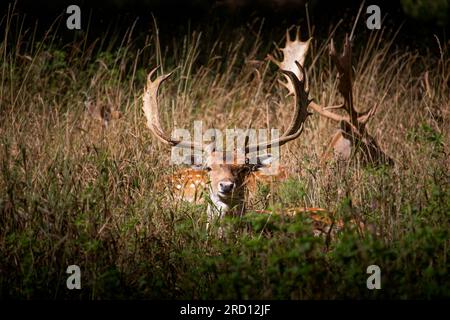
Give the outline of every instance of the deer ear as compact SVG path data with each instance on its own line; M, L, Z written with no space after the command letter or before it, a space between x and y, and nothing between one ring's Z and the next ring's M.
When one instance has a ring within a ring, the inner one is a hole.
M270 166L274 160L273 156L270 154L266 154L266 155L249 158L246 159L246 164L253 166L254 171L255 170L259 170L257 169L262 168Z
M268 155L258 156L257 159L257 166L258 168L262 167L266 167L271 165L273 163L274 159L272 155L270 154L266 154Z

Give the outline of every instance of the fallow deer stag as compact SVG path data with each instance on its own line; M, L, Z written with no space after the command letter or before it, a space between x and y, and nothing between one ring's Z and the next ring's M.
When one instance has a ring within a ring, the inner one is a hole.
M331 40L329 53L332 60L337 67L338 71L338 89L340 93L344 98L344 103L335 106L323 107L313 101L310 102L309 107L322 116L339 123L339 128L332 138L330 143L322 156L322 162L326 161L333 149L336 158L344 160L349 160L353 151L358 151L363 155L363 161L378 164L385 163L392 164L392 160L383 152L375 140L367 131L366 124L376 113L379 103L365 112L360 112L355 109L352 89L353 85L351 57L352 57L352 47L347 34L344 41L343 53L338 55L334 46L333 40ZM296 61L300 61L301 66L308 52L310 39L305 42L299 41L299 30L297 29L296 39L292 42L287 31L286 47L282 49L283 55L283 61L277 61L273 56L269 55L268 58L279 66L283 70L288 70L298 75L296 65ZM292 84L288 78L286 83L281 82L292 94L293 90ZM330 111L332 109L342 109L346 111L347 115L343 116Z
M190 148L192 151L199 150L206 153L206 160L203 164L204 171L191 171L187 174L191 177L189 184L195 191L201 189L206 173L209 181L207 186L211 202L208 206L208 220L216 216L221 217L226 214L231 215L242 215L245 211L245 191L249 178L253 173L265 170L271 165L273 158L269 155L257 157L256 161L249 161L248 155L260 150L265 150L275 146L281 146L299 137L303 130L303 125L309 114L307 108L309 103L307 87L305 87L306 75L301 65L297 64L298 68L297 75L291 71L281 70L288 77L293 85L293 91L295 99L293 117L287 129L279 138L250 145L247 138L243 150L234 150L231 155L225 151L214 149L209 149L192 141L183 141L172 139L162 128L159 116L158 91L161 85L172 73L160 76L153 81L151 79L156 70L151 71L147 79L147 84L143 97L143 110L147 120L147 126L160 141L172 147ZM185 179L186 173L183 173L184 177L174 177L175 181L179 181L177 188L185 190ZM243 152L246 161L240 161Z

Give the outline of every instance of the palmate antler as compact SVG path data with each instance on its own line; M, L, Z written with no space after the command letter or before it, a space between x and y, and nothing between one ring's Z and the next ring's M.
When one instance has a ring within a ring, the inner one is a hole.
M171 76L172 72L158 77L153 82L151 79L157 68L154 68L149 74L147 78L147 85L144 92L143 99L143 110L147 120L147 126L156 137L162 142L171 146L178 146L178 147L194 149L203 151L203 146L190 141L182 141L176 140L171 138L171 136L165 133L161 126L159 115L158 94L159 88L162 83L170 76Z
M297 78L301 78L301 69L297 66L297 62L302 68L304 65L304 61L308 52L311 38L306 41L300 41L300 29L301 28L297 27L295 38L294 40L291 40L290 33L288 29L286 32L286 43L285 47L280 49L283 54L283 60L279 61L275 59L273 55L268 54L268 59L273 62L282 70L293 72ZM289 95L295 94L293 85L289 78L285 74L286 82L278 81L288 89Z
M344 159L348 159L351 154L350 147L356 147L362 154L365 160L374 163L392 163L392 160L381 150L376 141L366 130L366 124L376 113L379 103L363 113L357 111L354 106L353 95L353 89L352 66L351 60L352 56L352 47L348 36L346 33L342 54L339 55L336 51L333 40L331 40L330 47L330 56L337 68L338 72L338 89L340 93L344 98L344 103L334 107L323 108L316 104L311 104L311 108L323 116L339 122L341 127L332 140L332 144L335 154ZM332 109L341 109L346 110L347 116L340 116L328 110ZM325 161L328 154L326 152L323 158Z
M303 125L309 114L307 110L309 101L308 98L309 93L305 85L307 81L305 72L300 64L296 65L298 76L294 72L287 70L281 70L289 80L292 86L293 93L295 97L295 108L291 122L287 130L278 138L273 140L251 145L246 145L244 150L246 154L276 146L281 146L299 137L303 130ZM147 85L144 92L143 99L143 110L147 120L147 126L156 137L162 142L171 146L175 146L203 151L205 151L205 147L190 141L183 141L172 139L162 128L159 116L158 91L160 86L172 73L160 76L153 81L151 79L157 68L155 68L149 74L147 80Z
M361 133L365 130L364 126L377 110L378 104L367 111L363 113L358 112L354 107L353 100L353 82L352 75L351 52L352 48L347 34L344 41L343 54L338 55L335 48L333 39L331 40L330 47L330 56L338 70L338 90L344 98L344 103L339 105L324 108L315 103L311 103L311 108L323 116L336 121L345 121L352 127ZM340 109L340 108L344 109L348 115L342 116L329 111L332 109Z
M365 112L359 112L354 108L353 92L352 63L351 65L352 47L347 34L344 41L343 52L339 55L336 51L333 40L331 40L329 53L332 60L338 70L338 89L340 93L344 98L344 103L334 106L323 107L313 101L308 104L313 110L322 116L330 119L339 123L339 129L333 136L327 149L322 157L322 161L327 159L332 149L336 155L342 159L348 160L352 154L351 150L355 147L362 152L365 159L377 163L384 162L391 163L392 161L380 148L373 137L368 134L365 125L375 114L379 105L379 103ZM270 55L269 59L274 62L281 68L291 69L295 61L304 61L308 48L309 40L303 44L304 51L294 50L300 47L298 31L297 29L296 41L292 42L287 35L286 47L282 49L284 57L282 62L277 61ZM330 111L334 109L342 109L346 111L347 115L343 116ZM284 84L289 90L290 84L288 80L288 84Z

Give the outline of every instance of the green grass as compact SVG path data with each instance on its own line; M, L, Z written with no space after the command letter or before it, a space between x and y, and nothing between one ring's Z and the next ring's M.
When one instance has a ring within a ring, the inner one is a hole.
M268 208L278 212L291 206L323 207L344 220L356 219L372 226L364 235L350 227L342 229L330 243L311 234L312 223L306 214L293 217L249 213L244 218L223 220L224 237L219 237L216 226L207 234L205 205L192 205L171 200L168 192L157 186L161 178L176 168L169 166L170 150L156 141L147 128L141 108L141 97L147 73L160 63L165 72L180 67L162 89L162 117L167 128L176 126L190 128L194 119L203 118L204 126L233 127L255 114L255 128L274 127L288 123L291 103L276 81L280 76L275 67L263 58L275 48L262 40L255 23L215 38L206 29L179 37L169 44L161 44L154 27L143 45L134 41L131 29L123 39L103 37L96 42L81 38L64 45L59 39L56 25L41 38L36 38L32 30L22 30L20 14L2 19L3 38L0 43L1 90L0 99L0 297L32 299L181 298L308 299L327 298L417 298L450 297L449 264L447 260L450 246L449 127L448 85L450 60L445 45L438 57L395 48L393 35L378 32L355 43L355 101L362 110L386 96L369 128L381 146L397 163L391 167L363 167L356 160L344 165L331 163L323 168L318 160L335 126L315 115L309 118L301 138L282 148L282 158L290 173L290 178L275 189L268 201L269 190L260 189L254 208ZM327 39L313 39L313 53L320 53L315 63L308 57L311 94L321 104L331 103L337 99L336 74L324 49ZM85 114L86 97L120 110L124 115L104 129ZM73 264L80 265L82 273L82 290L66 290L66 267ZM366 268L373 264L380 265L383 290L368 290ZM282 44L281 33L273 41Z

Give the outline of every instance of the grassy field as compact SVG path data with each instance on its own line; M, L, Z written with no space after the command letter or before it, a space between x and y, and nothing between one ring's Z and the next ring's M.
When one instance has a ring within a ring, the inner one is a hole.
M395 166L363 167L356 159L344 165L331 162L321 167L318 161L336 125L315 114L308 118L304 132L300 138L282 148L282 160L291 176L268 196L268 188L261 188L247 216L223 221L226 230L224 238L206 230L206 206L175 202L158 181L177 167L170 165L170 150L155 139L146 127L141 107L141 99L147 73L159 64L163 73L179 67L162 89L162 115L166 128L183 127L191 129L194 119L202 119L205 127L242 127L242 119L254 118L254 128L285 128L291 112L291 102L277 81L281 76L275 65L266 60L266 56L284 42L282 29L269 41L261 35L261 20L217 35L210 29L190 31L162 42L154 25L146 34L136 34L131 27L124 36L105 35L96 39L77 35L72 42L63 43L57 34L65 21L57 21L43 36L22 26L22 15L8 15L1 20L0 66L0 297L32 299L232 298L252 299L417 298L450 297L449 256L450 241L449 118L449 91L450 63L447 44L436 37L434 55L395 47L395 34L383 31L356 38L353 62L355 74L355 101L358 109L366 109L382 100L377 115L369 124L369 130L383 149L395 162ZM328 37L315 37L306 62L312 97L323 105L338 101L336 71L328 56ZM288 217L276 214L294 206L325 208L341 219L362 221L373 227L363 233L351 227L345 228L329 243L311 233L312 221L307 214ZM106 128L86 113L86 101L120 110L122 118L111 120ZM82 273L82 290L68 290L66 267L73 264L79 265ZM382 290L368 290L366 267L375 264L381 267ZM341 26L336 29L335 36L338 46L347 30ZM255 214L252 209L272 209L272 215Z

